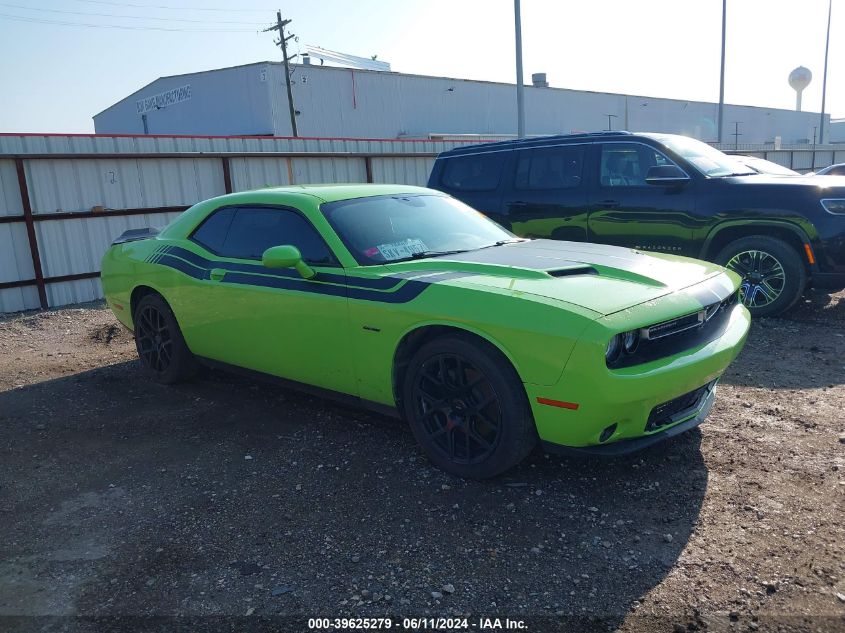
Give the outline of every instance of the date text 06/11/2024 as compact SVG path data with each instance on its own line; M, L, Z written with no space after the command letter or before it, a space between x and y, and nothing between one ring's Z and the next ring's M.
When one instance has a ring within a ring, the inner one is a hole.
M405 630L469 630L471 626L473 630L527 630L528 627L524 620L506 618L486 617L479 617L473 620L469 618L456 617L444 618L433 617L423 618L405 618L395 621L390 617L384 618L309 618L308 623L308 629L315 630L385 629L398 628Z

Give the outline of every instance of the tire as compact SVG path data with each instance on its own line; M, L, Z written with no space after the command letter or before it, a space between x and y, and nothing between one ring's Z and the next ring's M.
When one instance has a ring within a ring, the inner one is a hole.
M187 347L175 316L166 301L159 294L147 294L141 298L134 312L133 317L136 346L139 357L147 372L158 382L164 384L171 384L187 380L194 376L199 368L193 355Z
M741 292L742 301L754 317L778 315L786 311L802 296L807 280L807 274L803 263L798 253L788 244L780 239L761 235L755 235L738 239L725 246L716 256L715 262L732 270L743 277Z
M420 445L435 465L451 474L466 478L481 479L496 476L518 464L528 455L537 443L537 436L532 414L520 378L508 360L493 346L476 338L457 334L439 337L422 345L411 358L402 384L402 411Z

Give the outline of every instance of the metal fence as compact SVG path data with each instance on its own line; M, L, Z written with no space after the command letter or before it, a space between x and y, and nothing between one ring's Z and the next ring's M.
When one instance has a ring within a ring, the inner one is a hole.
M91 135L22 135L0 134L0 313L61 306L100 298L99 260L115 236L132 227L163 226L192 204L216 195L274 185L329 182L381 182L424 185L437 153L467 143L485 142L490 139L418 140ZM772 149L740 145L736 151L760 156L800 171L814 170L835 162L845 162L845 147L828 146Z
M195 202L222 194L275 185L332 182L383 182L424 185L436 154L470 141L268 138L77 135L6 135L0 135L0 313L52 307L94 300L102 296L99 280L99 260L113 239L127 229L164 225Z
M813 172L833 164L845 162L845 144L821 145L815 147L806 145L781 147L777 149L761 145L723 144L714 145L719 149L729 154L739 154L758 157L768 160L802 173Z

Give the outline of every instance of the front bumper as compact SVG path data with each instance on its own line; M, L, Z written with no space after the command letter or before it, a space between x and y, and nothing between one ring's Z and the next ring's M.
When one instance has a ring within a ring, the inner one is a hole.
M745 306L737 305L732 308L721 335L705 344L659 360L616 370L609 370L604 363L603 352L595 341L580 342L575 348L558 383L553 386L525 385L540 439L547 445L613 452L612 444L623 443L620 452L629 452L674 435L701 423L712 405L713 390L696 408L651 431L647 430L650 415L658 407L708 385L714 384L743 348L750 325L750 316ZM548 402L556 402L558 406L549 406Z
M694 413L692 417L655 433L636 438L583 447L568 447L543 441L543 447L547 452L564 455L579 454L577 455L610 457L619 456L639 451L688 431L700 425L708 415L715 401L715 389L711 389L709 393L698 410Z

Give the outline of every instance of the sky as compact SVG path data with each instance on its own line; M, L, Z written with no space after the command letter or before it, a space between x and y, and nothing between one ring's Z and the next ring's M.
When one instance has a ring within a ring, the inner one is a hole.
M261 61L279 61L280 52L271 35L260 30L274 22L276 9L293 21L288 27L300 38L292 43L294 52L307 44L390 62L393 71L513 83L515 79L513 0L298 0L274 6L263 0L0 0L0 132L93 133L93 115L159 77ZM522 0L524 73L527 84L533 72L546 72L551 87L718 102L722 0ZM828 0L727 0L725 101L729 103L793 109L796 95L786 81L791 70L801 64L812 71L813 79L803 96L804 111L820 111ZM845 0L833 0L826 109L835 118L845 117Z

